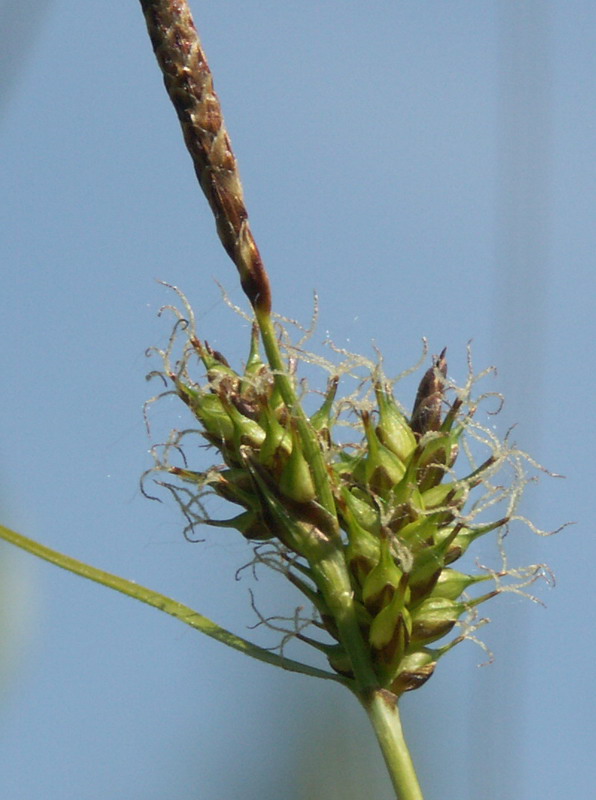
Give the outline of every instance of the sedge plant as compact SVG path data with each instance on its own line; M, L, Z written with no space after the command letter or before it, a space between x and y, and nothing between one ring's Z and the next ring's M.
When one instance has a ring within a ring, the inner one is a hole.
M384 375L381 358L373 361L334 349L340 363L315 355L292 343L287 327L273 311L269 278L250 227L237 165L205 55L185 0L140 0L149 35L201 187L209 203L223 247L236 266L250 308L251 332L244 368L234 368L198 334L191 306L179 290L174 331L166 349L152 351L162 358L158 373L194 417L191 431L174 431L166 444L153 449L155 464L149 472L179 500L191 528L198 524L235 530L253 546L255 562L277 570L304 596L314 612L286 635L323 655L327 668L288 658L284 652L265 649L222 628L194 610L162 594L70 558L0 525L1 537L57 565L148 603L247 655L282 668L339 683L351 691L368 714L398 799L421 800L422 793L400 724L399 701L403 694L419 688L432 676L439 660L483 624L477 608L503 591L518 591L547 573L541 564L512 571L503 558L503 569L459 567L457 563L479 538L496 531L500 541L516 514L518 501L535 463L508 440L503 441L476 420L480 398L473 398L477 379L471 369L463 387L456 386L448 376L445 350L433 358L422 378L408 415L394 395L394 383ZM197 435L217 454L214 465L206 471L193 467L193 437ZM327 387L319 392L305 392L300 363L327 371ZM214 519L209 512L209 495L229 502L237 511L227 519ZM351 390L342 397L341 386L352 381ZM314 395L320 397L318 408L310 409Z

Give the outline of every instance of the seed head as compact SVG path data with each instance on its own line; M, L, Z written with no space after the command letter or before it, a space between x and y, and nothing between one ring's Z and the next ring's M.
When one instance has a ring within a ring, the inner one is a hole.
M261 356L257 328L253 326L245 369L236 371L224 356L194 334L194 317L189 309L190 326L177 325L188 336L181 359L172 367L172 346L163 352L165 371L175 391L194 416L203 439L219 453L223 463L204 472L170 464L167 458L158 460L157 468L181 480L186 488L165 484L182 503L189 522L234 529L249 541L269 547L266 562L285 574L316 608L315 624L327 632L333 644L308 639L301 630L299 637L326 653L331 667L344 676L352 675L350 656L334 611L333 586L321 580L318 564L332 550L340 556L349 580L358 627L380 685L398 695L422 685L432 674L440 657L465 638L466 620L474 618L478 606L506 589L507 570L471 572L452 568L477 538L508 525L526 478L523 454L474 421L477 404L471 400L472 376L462 390L449 382L444 349L425 373L418 388L411 417L407 418L379 367L362 359L359 363L369 371L360 383L360 393L337 399L342 369L334 366L322 403L308 418L283 400L278 370L271 370ZM312 363L315 359L288 344L288 334L281 335L279 345L286 348L285 380L291 380L297 395L299 386L294 367L297 356ZM240 512L228 519L211 519L204 505L210 493L240 507ZM496 589L475 597L468 594L476 584L496 579ZM487 509L501 505L505 510L496 521L486 521ZM508 488L495 474L513 468L513 481ZM192 357L201 363L205 378L191 375ZM165 453L181 452L183 434L179 434ZM335 433L339 422L349 427L351 442ZM313 451L323 460L324 470L315 477ZM463 629L449 643L433 647L457 627ZM459 470L457 460L461 450L471 466ZM478 465L473 451L482 448L489 451ZM525 583L540 572L536 567L532 573L518 573ZM350 372L359 361L352 356Z

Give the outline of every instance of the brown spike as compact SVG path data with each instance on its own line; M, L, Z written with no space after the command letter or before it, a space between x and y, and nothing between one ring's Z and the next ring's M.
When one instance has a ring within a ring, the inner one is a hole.
M254 308L266 312L270 312L271 300L269 280L249 225L238 168L224 122L219 100L213 88L212 76L186 0L141 0L141 4L156 57L164 77L166 89L178 115L187 148L192 158L198 180L214 214L218 235L226 251L237 267L243 289Z

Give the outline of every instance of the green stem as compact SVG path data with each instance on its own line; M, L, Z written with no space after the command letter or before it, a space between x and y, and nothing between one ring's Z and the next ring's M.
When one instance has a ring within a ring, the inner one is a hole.
M282 668L289 671L326 679L348 685L349 681L340 676L284 657L253 644L249 641L235 635L193 609L169 597L131 581L99 569L49 548L0 524L0 538L68 571L106 586L154 607L168 614L207 635L253 658Z
M395 696L383 689L366 696L359 697L368 715L380 746L396 793L397 800L424 800L411 757L404 736Z
M363 638L356 613L353 590L342 553L335 548L316 561L310 561L314 579L323 595L327 607L337 627L339 638L350 658L357 693L364 695L377 689L379 682L371 662L370 652Z

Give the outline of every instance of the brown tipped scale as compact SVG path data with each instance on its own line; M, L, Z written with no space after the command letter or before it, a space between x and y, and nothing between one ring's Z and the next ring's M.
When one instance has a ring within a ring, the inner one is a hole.
M186 145L191 155L199 182L214 214L219 237L226 251L238 269L243 289L254 308L267 313L271 307L271 297L268 277L249 225L238 168L224 122L219 100L213 88L212 76L186 0L141 0L141 4L156 57L163 74L166 89L179 117Z
M441 423L441 414L445 381L447 373L446 348L444 348L440 355L433 359L433 366L424 374L418 389L410 422L410 426L413 432L419 436L429 431L439 430Z

